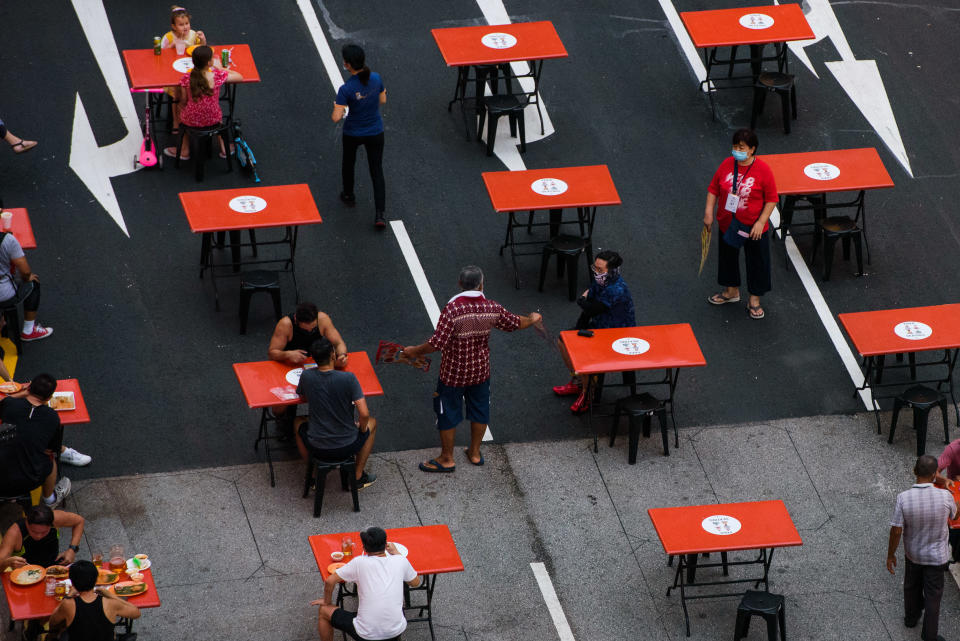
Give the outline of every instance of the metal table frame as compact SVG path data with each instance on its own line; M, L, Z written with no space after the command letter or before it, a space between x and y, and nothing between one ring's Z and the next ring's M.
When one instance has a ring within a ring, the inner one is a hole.
M828 203L827 198L827 192L812 194L792 194L784 195L780 209L781 217L780 226L773 231L779 231L781 240L785 241L788 234L796 236L792 229L796 227L814 227L813 232L804 232L804 235L811 234L816 234L821 223L827 216L827 209L844 209L855 208L854 223L859 222L867 256L867 265L871 264L870 250L867 235L867 226L865 204L865 196L866 190L861 189L853 200L842 202ZM814 222L793 223L793 219L795 211L810 211L814 212ZM789 269L789 259L785 254L785 266ZM801 201L806 201L807 205L797 205Z
M715 98L714 93L720 90L741 89L752 89L757 82L764 62L776 62L778 73L788 73L788 48L785 42L772 43L775 48L775 54L771 56L763 56L764 44L749 44L750 56L745 58L737 58L737 52L739 45L730 46L731 51L729 58L719 58L717 54L720 47L712 47L703 49L703 57L707 77L697 85L700 91L707 93L713 121L717 119ZM750 64L752 73L748 75L733 76L734 68L736 64ZM726 75L711 75L714 67L726 66L727 71Z
M539 99L539 86L544 60L527 60L528 72L524 74L517 74L512 70L512 62L496 63L480 65L464 65L456 67L458 73L454 96L448 103L448 113L452 111L454 103L460 102L468 142L473 139L473 131L468 114L468 103L473 106L473 114L478 115L483 108L484 85L486 84L489 74L480 72L478 67L496 67L499 73L493 75L493 82L490 83L491 93L496 95L499 91L499 77L502 73L507 95L512 93L512 82L524 78L533 78L534 88L532 92L521 92L529 96L529 103L536 105L541 127L541 136L545 133L544 121ZM470 84L474 84L474 96L468 96L466 90ZM476 134L478 140L482 132L477 129Z
M591 207L577 207L577 220L563 220L563 209L535 210L530 210L527 223L520 223L517 219L518 212L514 211L508 212L507 226L504 241L499 250L499 255L503 257L504 249L509 248L515 277L515 287L519 290L521 284L516 256L542 255L542 248L548 241L539 240L531 241L518 241L515 237L514 230L518 227L526 227L528 234L532 233L532 227L550 227L549 238L557 237L562 225L578 225L580 236L584 241L588 260L588 270L593 261L593 254L592 237L597 211L597 206ZM533 216L540 211L548 211L550 216L549 222L533 223ZM516 246L535 245L540 247L541 251L516 251Z

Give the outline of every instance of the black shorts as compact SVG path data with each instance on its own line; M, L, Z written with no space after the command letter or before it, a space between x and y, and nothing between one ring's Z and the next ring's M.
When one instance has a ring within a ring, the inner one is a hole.
M344 632L357 641L367 641L358 635L354 626L354 619L358 616L356 612L347 611L342 608L338 608L331 614L331 623L334 628ZM400 639L399 636L383 641L396 641Z
M349 458L355 455L363 446L369 437L370 431L358 431L357 439L351 444L340 448L328 449L317 448L312 444L307 435L308 422L305 422L300 425L299 432L300 437L307 449L317 458L326 461L341 461Z

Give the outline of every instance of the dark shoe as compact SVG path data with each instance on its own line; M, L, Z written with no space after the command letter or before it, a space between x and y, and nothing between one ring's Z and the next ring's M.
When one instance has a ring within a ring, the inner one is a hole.
M361 477L357 481L357 485L358 489L363 489L373 484L376 480L376 475L368 472L364 472Z
M383 212L377 212L375 216L375 220L374 224L376 228L381 229L386 228L386 223Z
M339 197L342 202L346 205L351 207L355 206L356 202L355 195L348 195L343 192L340 192Z
M908 628L912 628L916 627L919 621L919 618L911 620L910 620L905 617L904 620L904 626Z

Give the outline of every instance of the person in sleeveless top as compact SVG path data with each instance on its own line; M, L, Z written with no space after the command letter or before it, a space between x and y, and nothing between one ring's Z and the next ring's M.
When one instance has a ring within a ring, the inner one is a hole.
M308 359L310 346L320 338L325 338L333 344L336 353L335 362L337 369L343 369L347 363L347 346L327 314L319 311L315 304L308 302L301 302L297 307L294 313L279 319L268 346L268 355L270 359L295 367L300 366ZM279 404L271 408L277 419L280 438L287 439L293 436L293 420L297 410Z
M59 631L66 629L69 641L114 641L114 628L117 618L134 619L139 618L141 614L139 608L105 591L98 594L94 589L98 575L98 569L92 562L83 560L73 563L69 570L69 576L73 586L72 598L66 598L59 604L50 617L49 626L51 631Z
M15 569L29 564L40 565L46 567L56 564L68 564L73 562L83 536L85 521L80 515L60 510L53 510L45 505L37 505L27 509L25 518L20 518L4 533L0 550L0 573L8 568ZM59 550L59 528L71 528L71 541L69 547L62 554Z

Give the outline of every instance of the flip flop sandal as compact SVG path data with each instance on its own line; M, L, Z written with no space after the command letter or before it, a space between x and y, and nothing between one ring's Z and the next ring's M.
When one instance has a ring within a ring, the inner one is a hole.
M765 315L764 311L760 305L752 306L748 305L746 308L751 319L758 320L763 319ZM755 313L759 309L759 314Z
M447 467L440 464L434 458L425 463L420 463L418 468L422 471L428 473L451 473L455 471L456 465ZM428 465L436 466L434 467L428 467Z
M469 457L468 449L464 449L464 453L467 457L467 459L472 465L477 466L483 466L485 462L484 458L482 454L480 456L479 462L475 462Z
M735 303L741 300L739 295L735 297L729 297L725 296L723 292L719 292L708 297L708 302L714 305L720 305L728 303Z
M19 154L28 151L39 144L35 141L24 141L21 137L20 141L11 145L15 153Z
M168 147L163 149L163 154L168 157L175 159L177 155L176 152L176 148L172 147ZM190 160L190 155L181 155L180 159L185 161Z

